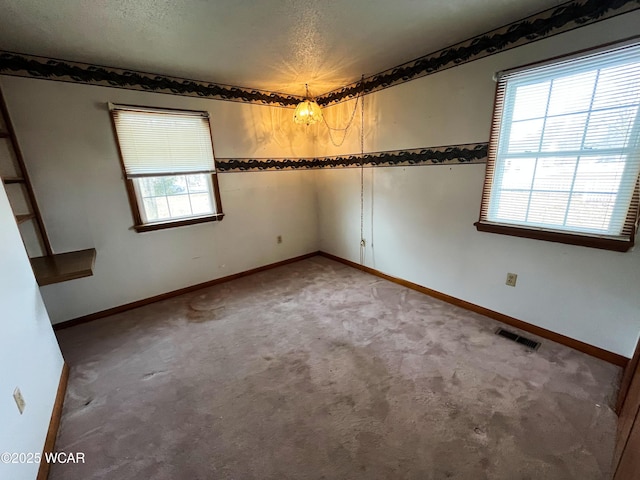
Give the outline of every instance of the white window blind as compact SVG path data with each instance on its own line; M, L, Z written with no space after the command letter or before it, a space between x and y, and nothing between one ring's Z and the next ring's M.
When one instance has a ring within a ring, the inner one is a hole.
M117 105L110 105L118 137L127 178L190 173L215 173L214 158L208 116L205 112L190 112L166 110L159 110Z
M499 77L480 223L523 226L528 228L618 239L633 239L637 226L638 204L637 184L640 167L640 122L638 113L640 102L640 45L632 45L568 60L504 74Z

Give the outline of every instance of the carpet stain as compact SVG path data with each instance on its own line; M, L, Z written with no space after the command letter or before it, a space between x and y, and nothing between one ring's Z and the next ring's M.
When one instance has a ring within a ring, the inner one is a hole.
M225 307L223 306L212 306L209 308L195 307L189 303L186 319L194 323L199 323L208 321L213 320L219 320L223 318L221 314Z
M228 288L218 294L205 293L193 296L187 305L186 319L192 322L199 323L214 320L218 320L223 318L223 312L225 308L225 302L232 293Z

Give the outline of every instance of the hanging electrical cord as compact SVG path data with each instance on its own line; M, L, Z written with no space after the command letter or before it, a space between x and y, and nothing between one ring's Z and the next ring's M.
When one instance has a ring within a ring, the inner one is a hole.
M333 128L329 126L323 114L322 118L324 123L328 130L330 139L332 144L337 147L342 146L353 123L358 106L360 106L361 115L360 142L360 223L360 264L364 264L366 248L366 241L364 237L364 105L364 75L362 75L359 86L359 91L356 97L354 106L347 124L345 128ZM344 133L340 142L336 142L332 132L341 131Z
M364 75L362 75L360 83L360 90L357 95L353 110L347 124L345 128L336 128L330 127L326 120L327 119L323 116L323 121L328 130L331 143L335 146L338 147L342 146L347 136L349 130L353 123L358 106L361 102L363 97L364 89ZM343 132L341 141L337 143L334 137L332 132Z
M360 141L360 155L361 153L360 162L360 208L361 212L360 219L360 264L364 265L366 249L366 241L364 237L364 96L362 95L364 88L363 81L361 85L360 100L361 118Z

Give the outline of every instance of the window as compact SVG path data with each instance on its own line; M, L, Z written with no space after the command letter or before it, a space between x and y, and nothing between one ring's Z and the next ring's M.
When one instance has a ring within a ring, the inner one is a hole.
M223 216L216 174L208 112L177 111L109 104L114 124L135 223L134 228L138 231L147 231L222 219Z
M487 167L478 230L621 251L627 251L633 244L638 225L638 175L640 168L640 45L631 45L547 64L503 73L499 76Z

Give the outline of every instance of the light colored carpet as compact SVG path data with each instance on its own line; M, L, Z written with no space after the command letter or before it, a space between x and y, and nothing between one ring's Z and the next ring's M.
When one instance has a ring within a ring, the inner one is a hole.
M617 418L610 407L621 369L547 340L536 353L494 334L497 322L321 257L313 258L58 332L61 349L72 370L56 450L86 453L86 464L53 465L51 480L125 479L428 479L583 480L608 478Z

